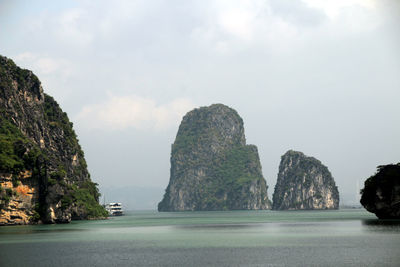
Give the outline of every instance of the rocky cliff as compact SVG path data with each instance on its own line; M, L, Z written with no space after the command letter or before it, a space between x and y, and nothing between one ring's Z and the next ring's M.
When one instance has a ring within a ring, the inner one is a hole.
M242 118L238 115L236 111L222 104L215 104L208 107L202 107L191 111L185 115L180 125L171 153L171 159L170 180L163 199L158 206L158 211L224 210L259 209L270 209L270 203L267 196L267 186L262 174L257 148L253 145L246 145Z
M320 161L312 157L306 157L303 153L290 150L281 157L277 182L273 195L273 204L272 209L277 210L315 209L337 209L339 205L339 194L333 178L327 167L323 165Z
M79 144L71 122L53 98L44 94L39 80L31 71L22 69L16 66L12 60L0 56L0 225L19 224L26 224L39 222L50 223L63 223L68 222L72 219L84 219L105 216L106 212L98 203L99 194L95 184L91 180L87 168L83 152Z
M400 163L396 164L391 164L378 167L378 172L365 181L364 187L361 191L362 196L360 202L369 212L375 213L378 218L383 219L400 219Z

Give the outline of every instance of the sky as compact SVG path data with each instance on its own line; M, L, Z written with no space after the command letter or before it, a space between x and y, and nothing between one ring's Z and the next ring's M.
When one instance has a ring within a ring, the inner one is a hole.
M58 1L0 0L0 54L14 60L20 67L32 70L41 80L44 91L55 98L73 123L88 163L92 180L98 183L101 191L108 201L123 201L128 209L155 209L169 181L170 150L183 115L194 108L221 102L237 110L244 120L247 143L258 147L263 173L269 187L268 192L271 199L276 181L280 158L289 149L301 151L320 160L328 167L336 181L343 204L357 204L357 191L362 187L365 179L374 174L378 165L400 162L400 1L387 0L170 0Z

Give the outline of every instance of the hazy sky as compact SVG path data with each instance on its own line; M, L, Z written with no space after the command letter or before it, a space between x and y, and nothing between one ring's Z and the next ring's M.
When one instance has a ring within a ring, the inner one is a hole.
M103 192L110 192L117 187L131 188L137 192L151 192L146 200L137 199L133 208L148 208L161 200L163 192L169 181L170 151L182 116L194 107L223 103L237 110L244 120L247 142L258 146L264 175L270 187L269 194L271 199L281 156L289 149L299 150L322 161L333 174L343 199L348 202L355 201L357 179L361 182L374 173L377 165L400 162L400 0L298 0L242 1L190 0L62 1L30 1L0 0L0 53L14 60L19 66L33 70L42 82L44 91L55 98L73 122L85 154L93 180L99 184Z

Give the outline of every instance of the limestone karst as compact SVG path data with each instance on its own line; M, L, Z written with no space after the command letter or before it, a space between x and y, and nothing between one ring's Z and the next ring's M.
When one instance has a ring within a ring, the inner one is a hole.
M0 225L36 223L40 221L46 223L63 223L68 222L72 219L83 219L100 217L108 214L98 203L99 194L96 185L91 181L82 149L79 144L77 137L67 116L52 97L44 93L39 80L31 71L19 68L13 61L5 57L0 56L0 218Z
M337 187L333 178L327 167L323 165L320 161L312 157L308 157L301 152L291 150L282 155L280 163L278 177L273 196L273 204L272 209L276 210L319 209L338 209L339 205L339 195Z
M242 119L235 110L221 104L215 104L210 106L194 109L185 115L180 125L174 144L172 145L171 158L170 180L163 199L158 206L158 211L183 211L206 210L216 210L269 209L270 205L267 194L267 186L262 174L258 152L255 145L246 145L243 123Z
M362 194L360 202L369 212L375 213L378 218L383 219L400 219L400 163L397 164L393 164L378 166L378 170L377 173L366 180L364 187L361 191Z

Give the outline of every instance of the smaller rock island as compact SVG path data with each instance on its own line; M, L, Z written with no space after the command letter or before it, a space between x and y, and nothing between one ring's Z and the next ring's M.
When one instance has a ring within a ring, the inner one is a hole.
M312 157L308 157L301 152L290 150L281 157L279 169L278 177L273 196L273 201L272 210L302 210L325 209L338 209L339 205L339 196L338 189L332 176L327 167L323 165L320 161Z
M374 213L380 219L400 219L400 163L396 164L393 164L378 166L378 170L376 174L367 179L364 184L364 189L360 190L362 195L360 202L368 211Z

